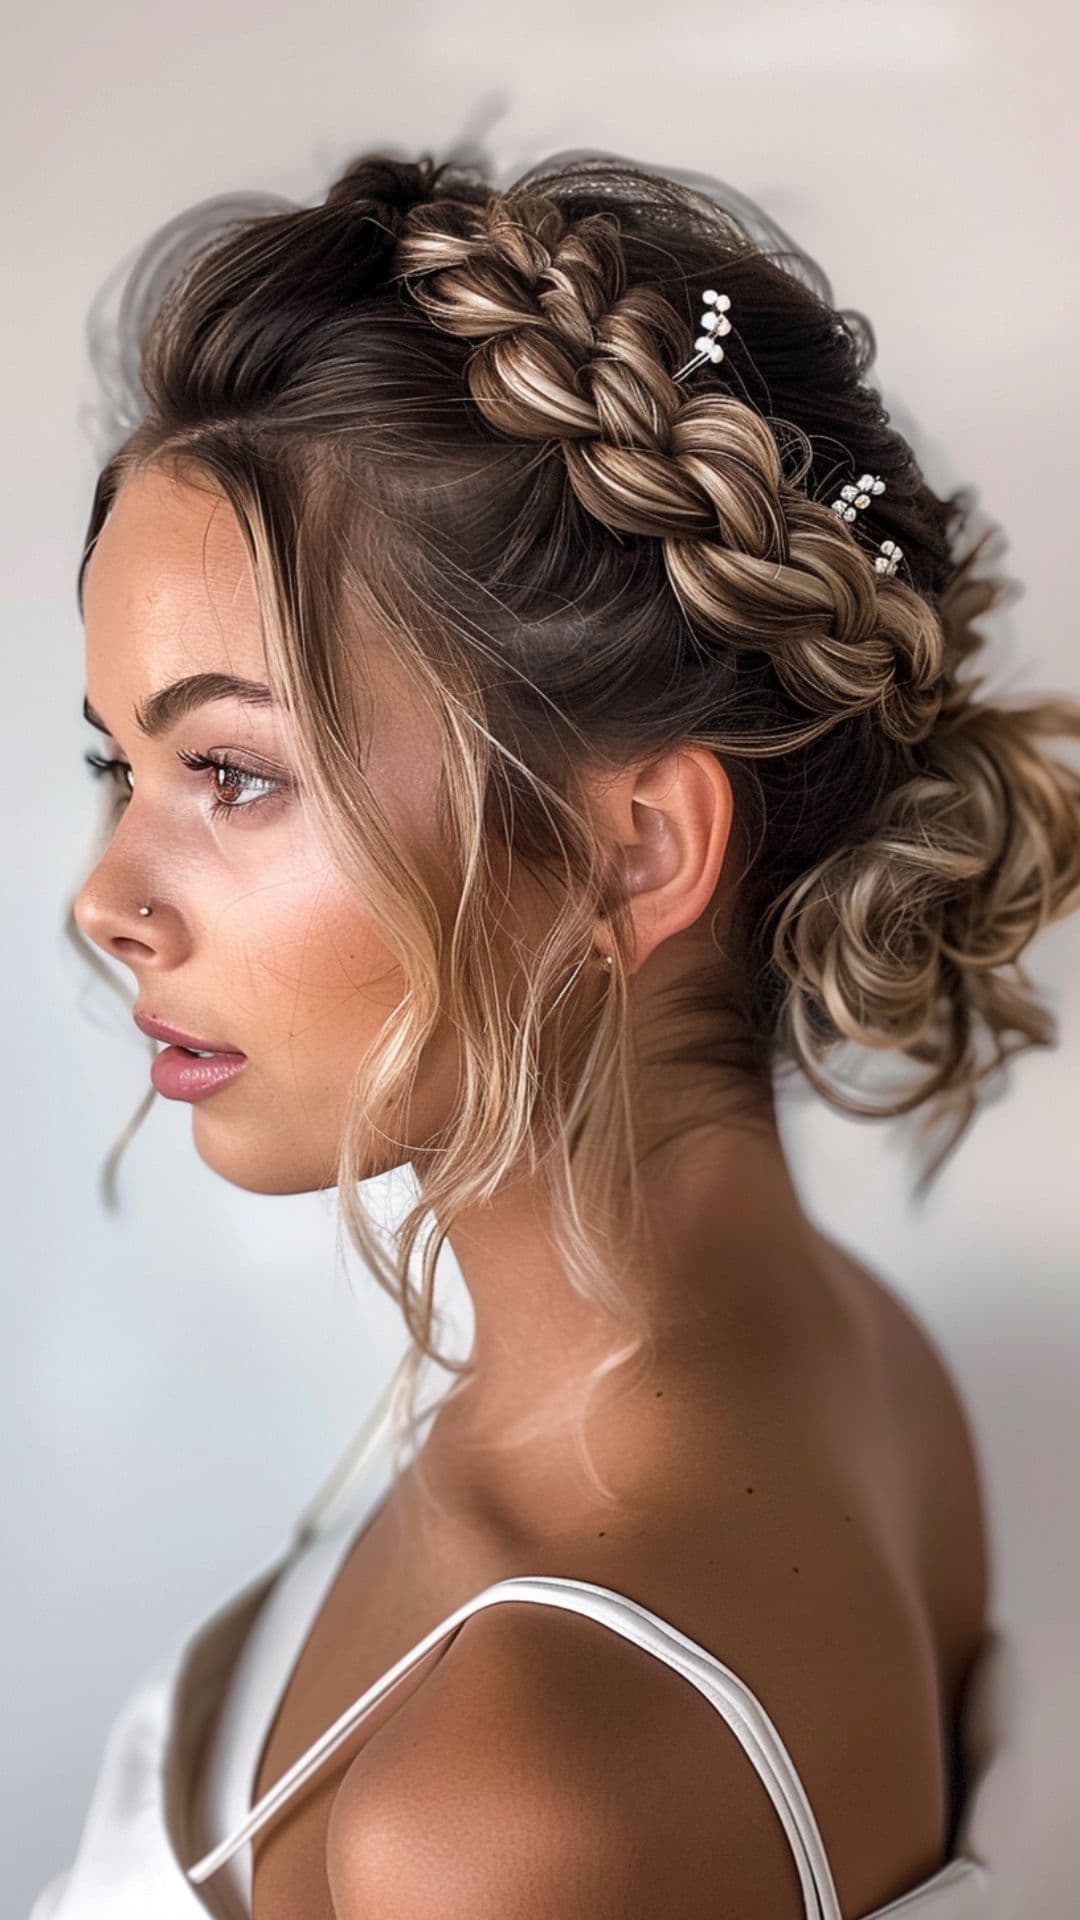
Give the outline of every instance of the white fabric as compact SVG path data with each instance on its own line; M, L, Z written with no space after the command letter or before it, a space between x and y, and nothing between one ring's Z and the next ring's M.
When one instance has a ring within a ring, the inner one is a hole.
M74 1863L39 1894L28 1920L206 1920L251 1920L251 1840L398 1680L471 1614L505 1600L559 1606L597 1620L662 1660L696 1687L732 1728L768 1791L792 1848L803 1892L805 1920L842 1920L820 1834L797 1771L764 1707L729 1667L649 1609L606 1587L564 1576L521 1576L496 1582L457 1608L375 1682L253 1806L254 1781L264 1741L303 1643L344 1558L390 1488L390 1459L385 1445L359 1476L356 1499L247 1586L149 1674L127 1702L110 1729ZM990 1823L986 1802L989 1780L1006 1754L1005 1725L1011 1718L1011 1641L991 1628L969 1690L961 1738L968 1793L951 1860L934 1875L862 1920L988 1920L997 1912L987 1851ZM200 1805L191 1803L192 1762L216 1717Z

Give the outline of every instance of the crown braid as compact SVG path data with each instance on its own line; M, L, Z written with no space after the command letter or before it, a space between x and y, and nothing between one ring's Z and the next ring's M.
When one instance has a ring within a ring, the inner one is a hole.
M713 382L706 390L687 393L670 372L686 354L691 327L659 288L642 281L629 286L617 218L603 211L574 220L547 195L526 189L496 195L480 206L439 199L414 206L403 223L394 266L430 322L476 344L465 370L470 395L492 428L519 437L560 444L571 488L587 511L616 533L659 538L668 579L698 631L731 647L765 653L789 695L829 725L858 712L875 712L891 738L912 743L927 735L941 708L945 636L928 603L902 582L882 581L865 550L833 512L785 477L777 439L760 411ZM737 262L725 268L725 285L737 285ZM744 325L752 347L752 314Z

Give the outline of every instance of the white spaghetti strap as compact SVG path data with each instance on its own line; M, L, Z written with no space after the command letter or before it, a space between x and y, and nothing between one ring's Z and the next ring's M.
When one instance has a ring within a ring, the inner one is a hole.
M467 1618L487 1605L516 1600L556 1606L588 1616L620 1633L684 1676L713 1704L736 1735L767 1790L786 1833L799 1875L807 1920L842 1920L831 1872L817 1824L796 1769L770 1717L750 1689L718 1659L649 1609L606 1587L564 1576L515 1576L494 1583L453 1611L360 1696L267 1791L233 1832L186 1872L189 1881L202 1884L279 1811L406 1673Z

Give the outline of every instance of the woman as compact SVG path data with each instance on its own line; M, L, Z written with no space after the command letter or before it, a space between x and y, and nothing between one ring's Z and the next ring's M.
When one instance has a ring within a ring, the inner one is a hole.
M191 1103L196 1151L228 1181L263 1194L336 1187L351 1240L404 1310L413 1344L384 1409L278 1560L150 1675L116 1722L74 1867L41 1895L32 1920L218 1915L321 1920L872 1916L946 1920L986 1912L992 1884L976 1825L992 1652L990 1552L973 1440L954 1385L925 1331L887 1285L814 1226L785 1161L773 1101L778 1072L799 1070L845 1111L925 1118L937 1173L1008 1054L1054 1037L1017 964L1032 936L1080 902L1080 783L1043 740L1080 731L1074 704L993 705L961 671L997 589L956 546L962 502L937 498L865 378L873 338L862 316L835 311L824 275L753 209L609 156L558 156L499 191L471 167L362 155L315 208L229 202L136 264L127 305L142 397L97 485L80 577L89 717L118 808L73 910L77 936L131 969L159 1092ZM469 1361L441 1354L433 1269L448 1237L476 1309ZM360 1201L359 1182L410 1161L419 1193L388 1248ZM844 1045L894 1053L904 1082L871 1098L842 1082ZM443 1364L453 1390L421 1413L421 1366Z

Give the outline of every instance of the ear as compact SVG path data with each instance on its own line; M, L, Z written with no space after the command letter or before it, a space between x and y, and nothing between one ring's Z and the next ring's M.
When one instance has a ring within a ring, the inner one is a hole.
M591 787L597 829L606 836L624 877L635 932L631 971L636 971L665 940L696 922L714 900L732 827L733 797L728 775L713 752L699 745L681 746L648 763L631 766ZM598 944L602 946L608 935L607 922L599 923Z

